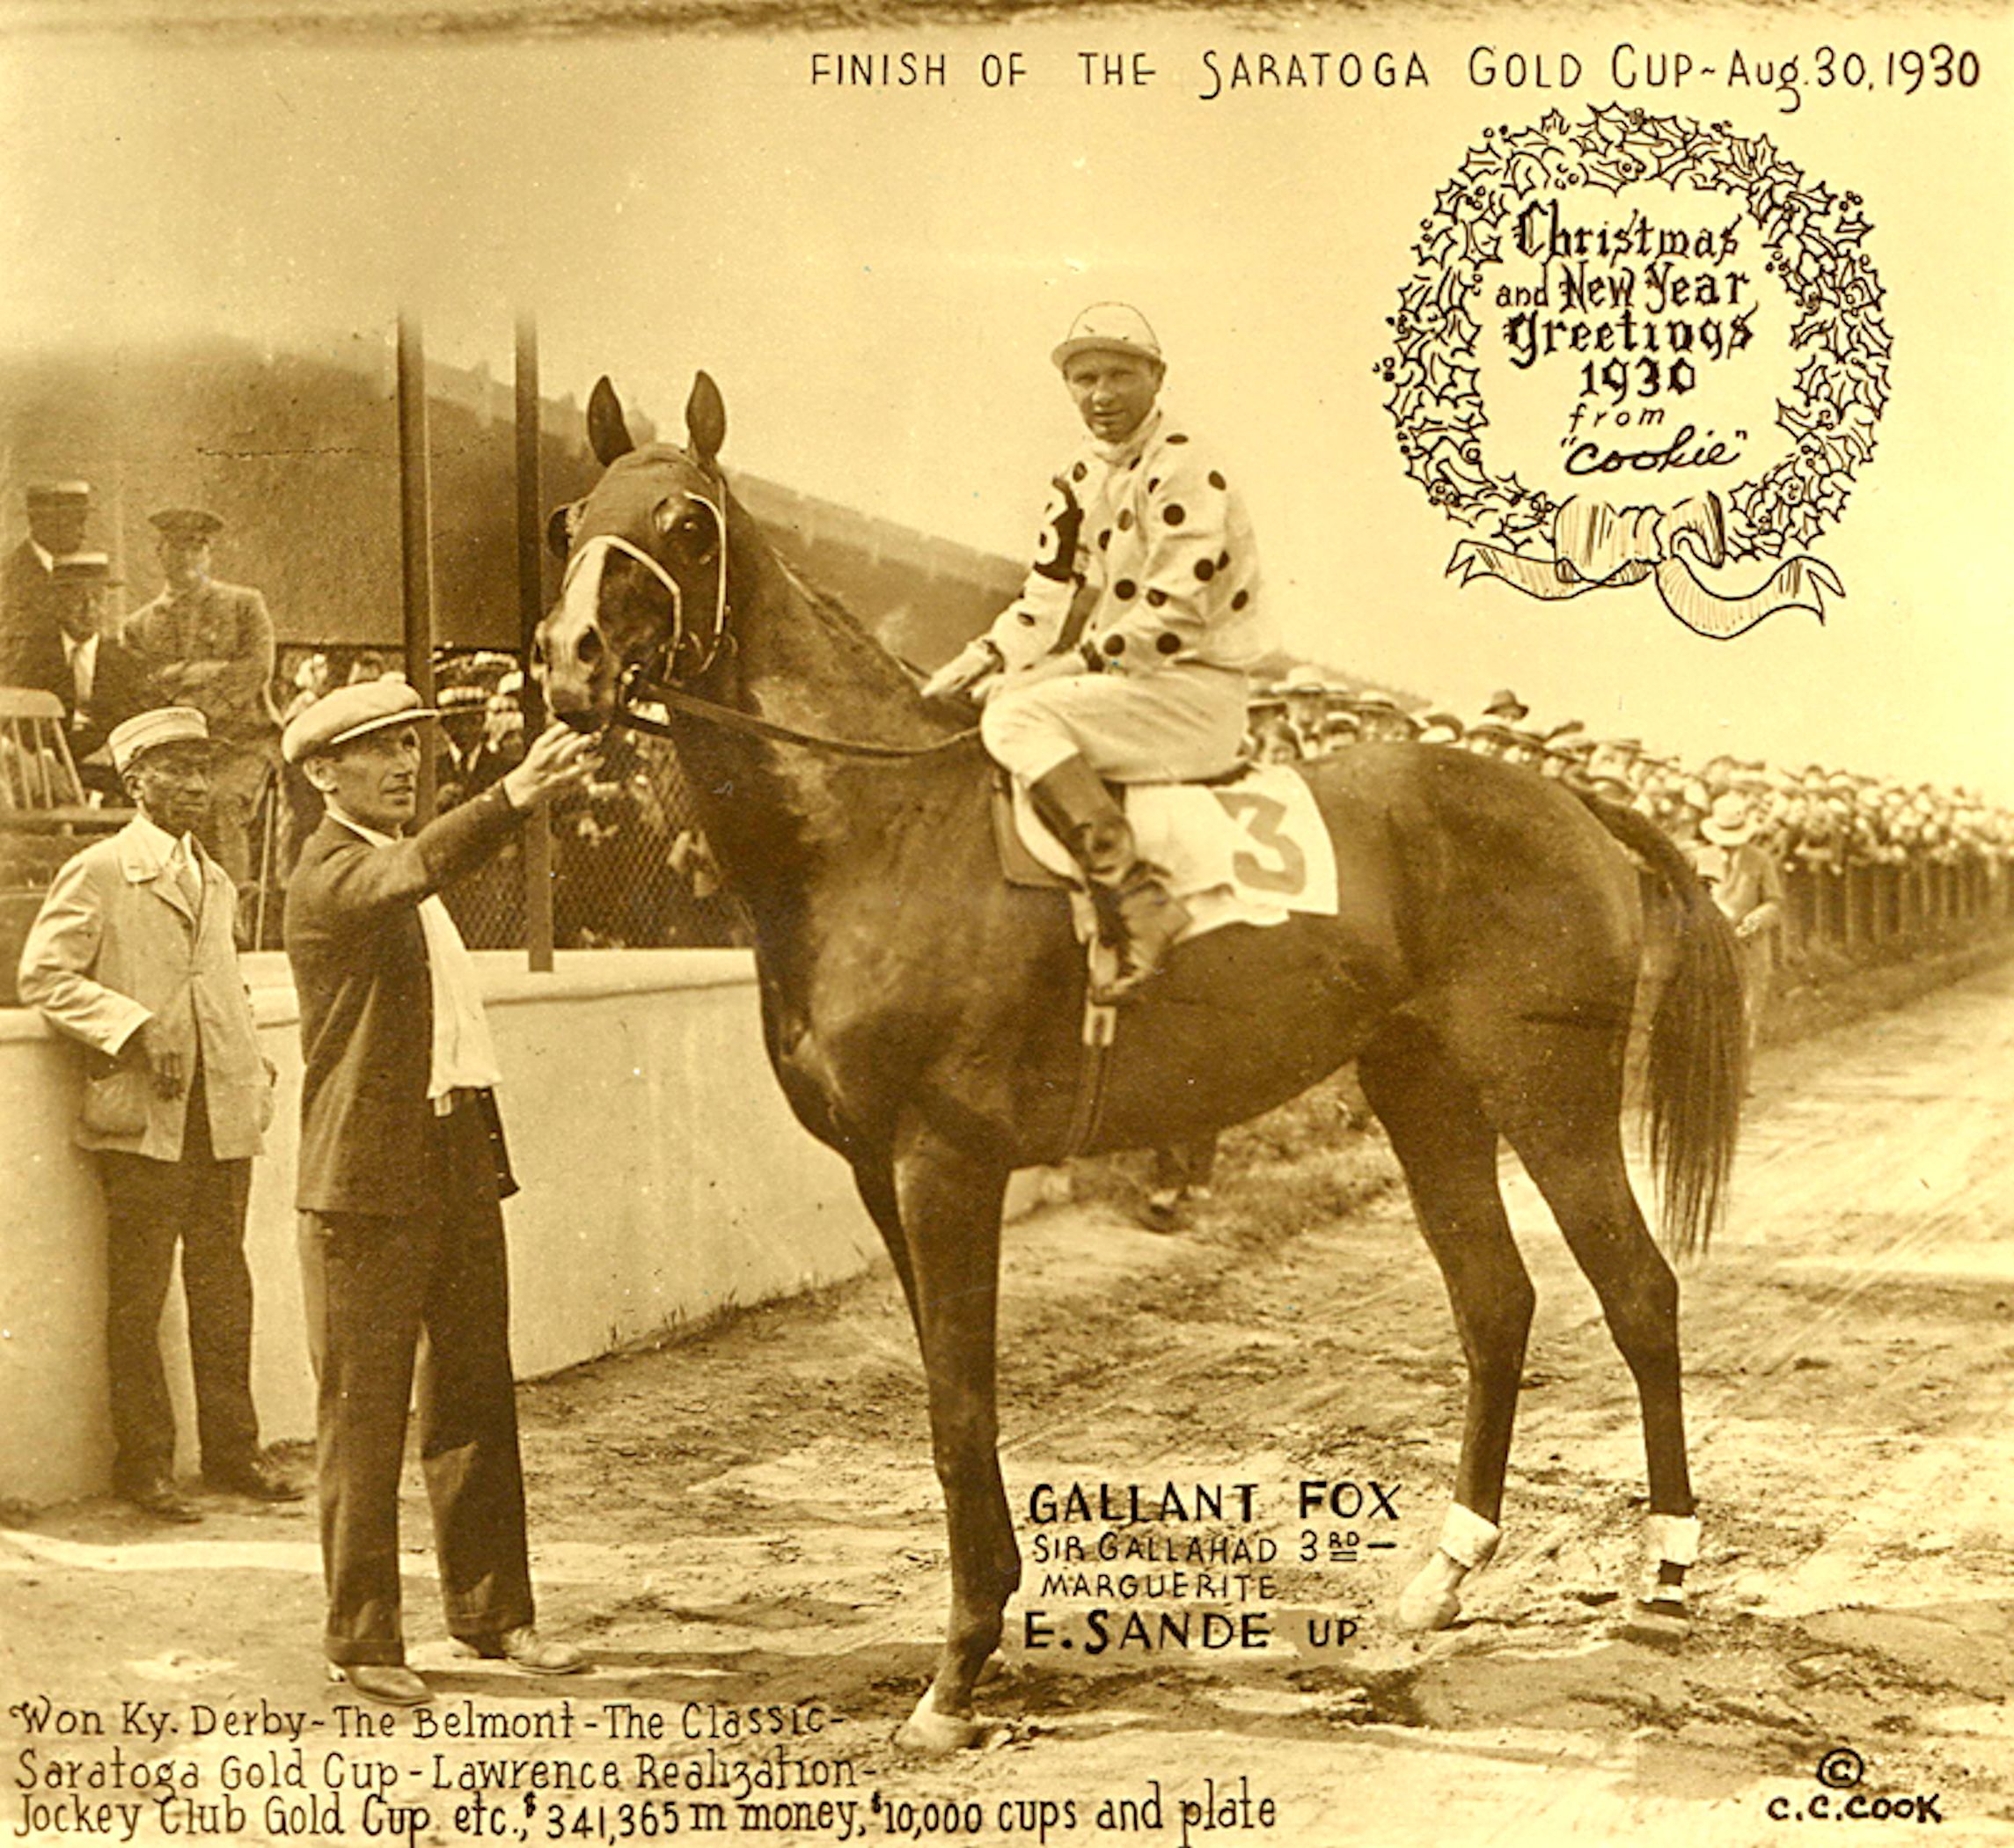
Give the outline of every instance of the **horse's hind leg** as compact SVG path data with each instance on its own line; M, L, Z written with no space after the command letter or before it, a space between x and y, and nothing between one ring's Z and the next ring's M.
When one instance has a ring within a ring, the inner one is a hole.
M1417 1027L1398 1027L1387 1033L1359 1061L1359 1076L1367 1099L1384 1125L1404 1172L1420 1228L1443 1274L1467 1360L1468 1388L1455 1491L1435 1553L1403 1592L1396 1613L1401 1627L1416 1630L1446 1627L1460 1611L1460 1583L1495 1552L1506 1463L1535 1293L1511 1236L1497 1181L1497 1137L1475 1089L1430 1035Z
M934 1460L946 1505L952 1581L948 1628L936 1677L897 1737L906 1749L936 1755L980 1742L985 1728L973 1715L972 1689L1001 1636L1004 1608L1020 1581L1021 1564L997 1455L996 1339L1000 1219L1007 1175L1004 1166L970 1157L927 1131L911 1137L895 1163L896 1196L911 1265L911 1298L926 1379Z
M1527 1083L1510 1088L1500 1117L1505 1133L1545 1198L1574 1257L1595 1290L1609 1331L1637 1386L1646 1449L1651 1544L1659 1563L1652 1617L1682 1622L1684 1574L1697 1553L1698 1534L1683 1426L1677 1279L1646 1228L1629 1179L1621 1137L1619 1058L1613 1084L1604 1067L1564 1059L1535 1059L1527 1069ZM1551 1075L1552 1082L1529 1081L1534 1073Z

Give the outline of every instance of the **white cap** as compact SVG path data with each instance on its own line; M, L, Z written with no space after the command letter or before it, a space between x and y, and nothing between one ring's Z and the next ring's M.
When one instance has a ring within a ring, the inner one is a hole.
M1060 369L1079 354L1094 350L1116 350L1145 358L1159 368L1166 363L1152 327L1139 311L1124 304L1109 302L1092 304L1078 315L1064 341L1051 352L1052 362Z

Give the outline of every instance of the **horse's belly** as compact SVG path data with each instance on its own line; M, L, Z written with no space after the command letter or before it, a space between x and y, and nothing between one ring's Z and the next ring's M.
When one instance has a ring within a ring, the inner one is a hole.
M1353 1059L1370 1039L1394 998L1373 957L1353 954L1333 921L1298 920L1264 929L1236 926L1183 948L1146 995L1118 1010L1116 1038L1108 1058L1095 1148L1116 1148L1158 1145L1182 1135L1247 1119L1287 1100Z

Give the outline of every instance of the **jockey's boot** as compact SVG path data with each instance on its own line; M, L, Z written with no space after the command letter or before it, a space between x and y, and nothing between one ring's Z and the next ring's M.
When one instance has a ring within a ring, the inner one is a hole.
M1029 787L1036 815L1059 837L1088 877L1101 920L1115 947L1118 967L1110 980L1094 988L1092 1000L1101 1005L1114 1005L1129 998L1156 972L1168 949L1189 921L1189 913L1165 888L1162 870L1140 859L1130 824L1102 780L1081 755L1072 755Z

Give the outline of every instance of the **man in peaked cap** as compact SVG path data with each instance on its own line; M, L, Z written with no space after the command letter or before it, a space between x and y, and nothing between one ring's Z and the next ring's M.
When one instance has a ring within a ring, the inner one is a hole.
M435 715L406 683L376 679L332 691L289 722L282 748L323 794L326 812L304 846L288 888L284 937L299 999L304 1068L297 1202L310 1350L318 1383L318 1471L327 1606L323 1645L333 1675L368 1698L397 1706L424 1704L431 1691L405 1664L398 1536L399 1477L421 1333L428 1338L416 1402L449 1630L473 1651L532 1673L560 1674L586 1666L577 1652L535 1629L508 1324L508 1282L501 1201L515 1190L493 1090L500 1077L474 966L439 892L504 846L525 811L587 781L593 741L555 723L493 788L446 811L413 834L422 722Z
M157 1326L179 1240L203 1477L213 1487L272 1502L300 1495L260 1458L250 1383L252 1282L243 1250L251 1166L272 1111L273 1069L262 1057L234 942L235 888L194 837L208 799L210 745L201 712L166 707L130 717L111 733L110 753L140 813L120 832L80 851L57 872L21 955L20 994L53 1027L92 1049L77 1140L95 1155L106 1217L106 1325L116 1490L139 1509L173 1522L200 1518L172 1485L175 1427L158 1348Z
M1106 1003L1124 1001L1149 979L1189 920L1157 869L1141 859L1124 814L1105 782L1180 781L1218 774L1235 763L1244 722L1248 669L1268 651L1271 637L1261 613L1256 545L1235 482L1205 443L1157 402L1167 367L1146 319L1129 305L1103 302L1085 310L1051 355L1089 435L1055 478L1034 564L1020 596L982 636L933 676L924 690L934 697L984 686L983 738L993 759L1027 783L1036 810L1082 868L1118 958L1116 974L1093 997Z
M225 523L207 510L177 506L151 515L165 589L127 619L123 639L139 657L163 696L203 711L216 747L211 810L201 837L234 882L243 886L253 877L252 819L262 788L275 762L278 723L268 691L275 660L275 628L263 597L257 590L218 582L210 576L212 542Z

